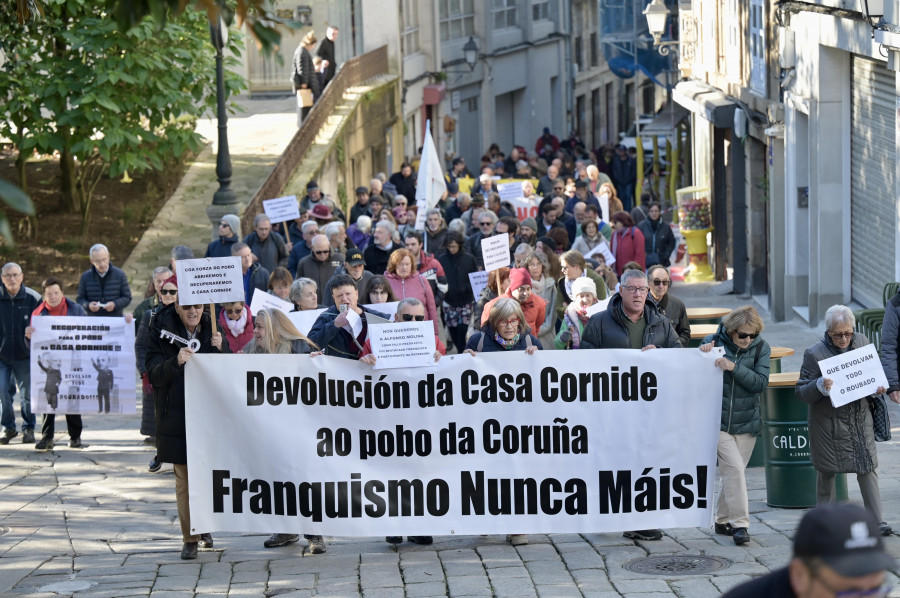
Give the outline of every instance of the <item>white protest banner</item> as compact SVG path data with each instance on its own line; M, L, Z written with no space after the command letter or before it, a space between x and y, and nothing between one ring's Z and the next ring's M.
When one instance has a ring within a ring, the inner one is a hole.
M176 261L176 273L178 281L178 305L191 305L229 302L245 300L241 259L237 256L218 258L206 258Z
M430 127L430 120L426 120L425 137L422 148L422 155L417 176L415 199L418 207L416 220L414 228L419 231L425 231L426 210L436 207L441 198L446 191L446 185L441 160L437 153Z
M483 290L487 285L488 281L488 272L482 271L476 271L468 274L473 293L474 298L476 302L480 300L481 294Z
M874 394L878 387L888 387L888 383L882 367L878 351L873 343L865 346L818 362L822 376L833 381L833 385L830 391L831 401L834 407L839 407L864 397Z
M136 369L134 351L134 324L125 321L124 317L50 316L32 317L33 332L31 339L30 365L31 369L30 391L32 413L79 414L110 413L135 413L136 391Z
M300 311L287 313L288 317L299 331L305 335L308 335L318 317L325 309L321 309Z
M396 313L399 302L397 301L393 302L373 304L366 304L362 306L369 311L385 314L389 319L393 319Z
M633 350L540 351L530 356L520 352L444 356L433 370L406 368L376 372L361 362L325 356L285 355L195 355L185 367L187 444L189 468L191 524L194 531L260 533L279 532L352 536L615 532L636 529L706 527L711 525L723 373L696 351L659 349L644 352ZM249 443L234 443L247 429L267 430Z
M508 183L501 183L497 185L498 194L500 195L501 201L512 201L520 199L524 199L524 195L522 182L518 181Z
M593 258L598 255L602 255L604 258L607 266L612 266L616 260L608 244L604 239L593 248L583 257L588 258Z
M611 295L604 300L600 300L585 311L588 316L592 316L596 314L606 310L611 299Z
M262 201L264 211L272 224L293 220L300 217L299 204L295 195L291 195L278 198L265 200Z
M533 199L525 199L523 191L523 183L526 181L518 181L510 183L502 183L498 185L498 190L502 202L506 202L513 206L517 217L520 222L528 218L538 219L539 201L537 198Z
M497 269L510 266L511 260L510 254L509 235L505 234L499 234L494 236L480 239L485 272L490 272Z
M369 330L369 340L372 352L376 358L374 370L413 367L431 367L435 366L434 356L436 348L434 327L431 322L420 322L413 321L371 326Z
M598 200L601 208L601 213L600 215L603 221L608 223L610 222L609 205L609 196L606 192L598 196Z
M281 311L287 315L295 308L291 302L283 300L276 296L272 295L255 287L250 306L251 312L254 316L259 313L262 309L271 308Z

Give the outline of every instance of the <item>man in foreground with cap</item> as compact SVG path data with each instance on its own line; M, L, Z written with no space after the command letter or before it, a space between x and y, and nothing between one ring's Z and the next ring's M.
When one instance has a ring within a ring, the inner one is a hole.
M895 568L895 561L885 550L879 530L879 525L873 516L862 507L852 504L825 504L811 510L804 515L794 538L793 557L787 566L734 588L725 594L723 598L788 598L850 597L883 598L892 590L885 582L885 571Z

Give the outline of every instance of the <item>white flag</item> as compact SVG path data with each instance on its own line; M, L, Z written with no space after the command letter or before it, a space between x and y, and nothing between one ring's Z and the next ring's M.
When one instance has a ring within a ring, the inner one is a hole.
M446 191L446 184L444 179L443 168L435 147L430 131L430 121L427 121L422 155L417 176L416 201L418 209L415 230L425 231L426 211L437 206L438 202Z

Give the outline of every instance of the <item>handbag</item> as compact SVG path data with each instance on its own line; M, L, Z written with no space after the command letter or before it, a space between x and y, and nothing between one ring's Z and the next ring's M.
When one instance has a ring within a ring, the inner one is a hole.
M298 107L310 107L314 104L312 90L307 88L308 89L300 89L297 91L298 103Z
M875 441L880 442L891 440L891 424L885 397L883 394L874 396L868 398L869 404L872 413Z

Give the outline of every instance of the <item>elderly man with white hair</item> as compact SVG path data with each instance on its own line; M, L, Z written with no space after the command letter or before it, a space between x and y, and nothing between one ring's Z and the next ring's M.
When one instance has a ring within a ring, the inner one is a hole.
M132 293L125 274L122 270L111 264L109 252L106 246L101 244L95 244L89 249L91 268L83 273L79 281L76 302L83 307L89 316L122 316L124 308L130 304L132 299ZM125 317L130 322L133 315L129 314Z
M327 224L322 228L322 232L328 239L334 253L346 254L347 250L352 247L352 242L349 241L347 233L346 226L341 221L334 221Z
M23 284L23 271L18 264L10 262L2 266L2 286L0 286L0 423L3 429L0 439L0 444L8 444L17 434L13 400L17 383L20 391L23 443L34 443L35 415L31 412L30 397L30 357L25 332L30 322L30 316L41 302L41 295Z
M884 521L877 472L878 463L872 416L868 397L837 407L833 406L830 396L834 380L823 375L818 363L823 360L867 345L871 342L862 333L854 332L855 316L847 306L835 305L827 310L825 316L826 331L822 339L805 351L799 378L795 388L797 398L808 404L808 424L811 461L817 473L816 491L818 505L836 501L835 476L840 473L852 473L856 475L865 508L873 515L882 535L893 534L891 526ZM887 391L883 387L877 389L873 397Z
M390 255L393 251L402 247L393 240L396 229L394 225L388 221L378 221L375 226L372 240L367 245L363 255L368 270L375 275L383 275L386 269Z

